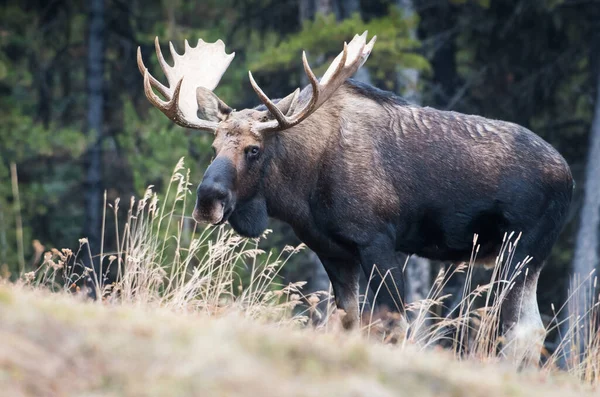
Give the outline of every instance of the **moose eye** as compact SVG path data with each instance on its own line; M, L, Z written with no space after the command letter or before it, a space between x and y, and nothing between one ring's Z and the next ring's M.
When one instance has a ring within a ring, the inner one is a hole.
M250 146L246 148L246 153L249 158L255 158L259 155L260 149L258 146Z

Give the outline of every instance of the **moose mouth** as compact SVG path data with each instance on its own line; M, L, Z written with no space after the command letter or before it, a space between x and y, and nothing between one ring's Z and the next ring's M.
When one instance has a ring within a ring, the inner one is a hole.
M229 200L217 200L211 203L197 203L193 213L193 219L198 223L208 223L216 226L224 224L230 217L234 210L234 204Z
M221 220L215 223L211 223L216 226L221 225L228 221L229 218L233 212L234 208L234 206L230 205L223 211L223 214Z

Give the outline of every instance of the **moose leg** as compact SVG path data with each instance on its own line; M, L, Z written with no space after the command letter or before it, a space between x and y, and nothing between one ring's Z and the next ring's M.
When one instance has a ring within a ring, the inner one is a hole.
M541 218L536 220L532 227L524 229L515 249L511 265L513 268L527 257L531 259L511 280L513 284L501 305L501 318L504 339L503 346L503 352L509 360L518 365L538 365L546 334L538 307L536 294L538 279L544 263L551 252L553 246L559 235L563 225L570 198L569 192L569 198L559 197L550 200L547 208Z
M395 241L392 237L384 234L378 234L369 244L359 248L360 258L362 267L371 289L375 296L375 300L378 310L387 310L398 313L403 314L404 310L404 303L405 295L403 274L398 260L394 245Z
M538 365L546 334L538 307L536 294L538 279L545 260L549 255L553 245L560 231L553 216L546 216L539 221L535 228L527 233L523 233L521 238L518 242L510 266L510 273L506 277L512 284L502 303L501 310L501 320L504 340L502 352L510 361L517 365ZM524 261L528 256L530 261L516 269L519 263Z
M345 329L352 329L359 325L359 279L360 267L357 262L320 257L322 263L328 275L332 285L337 308L345 311L345 315L342 319L342 324Z
M505 297L501 309L501 319L503 331L503 354L512 362L518 365L536 365L539 361L541 352L546 334L538 307L536 294L539 270L532 265L527 268L521 269L521 273L513 279L514 284Z

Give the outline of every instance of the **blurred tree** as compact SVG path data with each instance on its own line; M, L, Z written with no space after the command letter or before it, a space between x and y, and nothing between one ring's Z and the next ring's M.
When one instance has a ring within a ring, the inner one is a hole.
M596 51L592 51L591 56L596 58L591 60L591 73L595 73L596 87L596 96L594 114L589 140L590 140L585 177L584 197L581 209L580 222L576 237L573 262L573 273L577 284L582 283L577 293L578 298L575 305L571 305L569 317L582 319L581 329L588 330L590 315L589 311L594 301L594 279L598 276L591 276L599 269L600 261L599 254L600 232L600 54ZM600 33L592 35L595 41L592 45L596 50L600 49Z
M10 184L9 163L17 163L26 260L36 253L31 243L35 237L45 243L72 245L80 229L82 210L80 196L74 191L82 192L76 181L82 176L75 160L85 149L85 139L77 128L83 118L76 103L83 96L73 90L79 88L77 78L83 70L82 64L69 62L77 53L76 49L80 42L74 37L82 31L79 6L71 1L40 2L32 0L23 2L11 1L3 3L0 9L0 115L3 121L0 125L0 189L1 235L7 249L3 251L0 261L14 266L16 260L15 203Z
M104 0L92 0L88 3L89 9L89 26L87 60L87 133L90 138L90 147L85 159L86 179L84 187L85 205L84 235L88 238L92 255L96 255L100 250L102 225L103 188L102 177L102 143L104 132L104 49L105 37Z

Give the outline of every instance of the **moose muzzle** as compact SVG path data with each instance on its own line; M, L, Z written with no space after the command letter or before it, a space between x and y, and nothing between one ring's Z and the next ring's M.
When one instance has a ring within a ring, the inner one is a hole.
M202 223L207 222L216 225L226 222L233 211L235 206L235 197L233 190L236 174L236 170L231 160L224 157L217 157L211 164L205 173L204 177L197 190L197 196L196 205L193 213L193 217L197 222Z

